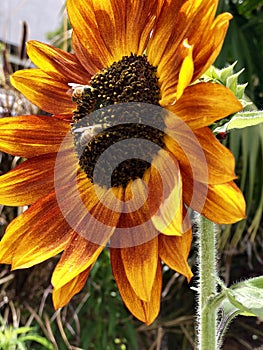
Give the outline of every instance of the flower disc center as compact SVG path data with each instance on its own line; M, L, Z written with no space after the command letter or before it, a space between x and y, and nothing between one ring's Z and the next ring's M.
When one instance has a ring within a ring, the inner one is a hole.
M80 166L86 173L88 178L102 186L119 186L126 187L129 181L142 178L145 172L150 166L153 157L157 152L156 146L163 148L164 126L163 117L160 113L153 110L149 113L149 105L157 105L160 98L160 91L156 74L156 68L149 64L145 55L139 56L131 54L130 56L125 56L119 61L104 69L91 78L90 86L79 86L74 89L72 97L77 106L73 117L72 130L76 152L78 156ZM105 157L99 177L94 178L94 172L97 162L103 154L110 147L110 153ZM135 144L121 141L135 139ZM127 102L134 107L127 109ZM111 175L111 182L107 180ZM122 159L124 154L126 158Z

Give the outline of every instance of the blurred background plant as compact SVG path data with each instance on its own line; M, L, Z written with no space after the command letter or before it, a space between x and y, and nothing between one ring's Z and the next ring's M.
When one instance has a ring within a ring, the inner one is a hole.
M46 338L39 335L33 327L25 326L19 326L19 317L20 309L16 310L13 303L10 300L9 307L6 311L4 317L0 316L0 344L2 350L24 350L28 349L28 342L32 343L33 342L41 345L43 349L53 350L54 348L52 344ZM10 324L9 310L12 314L13 324Z
M55 312L52 304L50 280L53 269L58 261L58 257L26 270L10 272L8 266L0 265L0 349L40 349L111 350L115 349L126 350L190 350L194 348L195 331L193 313L195 308L194 293L182 276L163 266L163 287L161 312L156 322L148 327L135 320L126 309L118 293L110 268L108 251L104 251L93 269L88 282L83 290L64 308ZM223 142L233 151L236 160L237 181L247 200L247 219L235 225L221 226L218 237L220 250L219 265L221 277L227 285L245 278L263 275L263 227L262 223L263 199L263 125L240 130L231 131ZM263 0L220 0L218 12L228 11L234 15L222 51L214 65L220 69L236 61L235 72L246 69L239 77L239 82L248 83L246 94L258 109L263 109L263 38L262 34L263 16ZM0 113L1 117L25 114L43 113L33 106L19 93L10 86L9 77L14 70L30 66L28 59L23 56L23 66L10 65L5 44L0 47L2 58L2 67L0 67ZM260 349L263 343L263 332L262 321L256 318L238 317L230 327L224 345L224 350L247 349ZM47 37L52 44L65 50L71 51L70 41L71 29L66 16L62 15L61 26L54 32L48 33ZM8 223L26 208L1 207L0 212L1 237ZM16 165L20 160L7 154L1 154L0 173L5 173ZM190 263L195 273L196 256L193 243ZM19 52L24 52L25 40L22 40ZM194 277L190 286L196 285ZM5 347L8 341L14 343Z

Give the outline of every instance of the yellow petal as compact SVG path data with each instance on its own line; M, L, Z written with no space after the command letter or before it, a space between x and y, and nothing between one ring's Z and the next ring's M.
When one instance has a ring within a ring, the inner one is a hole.
M185 203L193 209L202 214L212 221L219 224L229 224L234 223L241 220L245 218L245 201L243 195L239 189L233 181L227 183L215 185L210 185L207 187L206 185L199 183L195 183L195 185L198 190L199 194L199 198L205 197L205 202L199 201L198 197L191 198L192 192L192 185L187 177L184 180L184 195Z
M221 224L225 224L234 223L241 220L245 218L246 214L245 213L246 204L242 193L239 189L234 182L224 184L220 185L212 185L208 187L207 200L203 209L202 214L207 217L211 220L217 223Z
M160 261L158 261L156 273L155 278L151 292L151 296L149 301L145 301L140 299L135 292L128 279L126 273L121 256L121 249L111 248L111 261L113 273L120 292L122 298L125 304L132 314L140 320L148 325L152 323L158 315L160 308L160 303L162 283L162 272L161 265Z
M52 295L54 306L56 310L64 306L69 303L69 302L74 295L81 291L85 284L87 280L91 268L88 268L74 278L65 285L59 288L54 288Z
M185 39L184 45L188 50L187 56L184 59L181 66L179 74L177 89L176 94L176 98L178 101L183 94L184 90L190 83L192 79L194 71L193 56L192 58L193 50L193 46L190 46L186 40Z
M160 232L167 235L181 235L183 230L182 227L182 220L183 216L182 211L182 184L180 170L177 161L173 155L167 151L162 150L154 160L151 169L151 177L149 183L149 189L152 188L149 192L156 191L157 188L162 190L162 199L157 210L152 216L152 221L156 229ZM153 198L148 198L149 202L151 202Z
M41 116L18 116L20 117L0 118L0 147L1 151L11 154L27 158L49 153L54 153L58 151L59 147L70 128L70 124L53 117Z

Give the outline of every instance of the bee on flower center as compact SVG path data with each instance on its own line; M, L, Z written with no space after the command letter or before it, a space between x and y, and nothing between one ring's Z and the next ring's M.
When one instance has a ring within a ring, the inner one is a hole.
M76 128L73 132L76 134L81 133L81 134L79 137L79 145L82 147L86 146L91 140L91 139L106 128L110 127L111 125L107 123L102 123L104 124L98 124Z

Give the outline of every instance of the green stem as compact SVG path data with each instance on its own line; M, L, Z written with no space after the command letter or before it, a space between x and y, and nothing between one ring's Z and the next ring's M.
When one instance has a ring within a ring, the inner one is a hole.
M217 271L216 264L217 260L216 251L216 233L215 224L204 217L200 216L198 238L199 242L198 246L199 262L199 282L198 289L199 295L198 306L198 350L218 350L217 339L217 312L216 307L214 307L209 303L208 305L209 300L216 295L217 277Z

